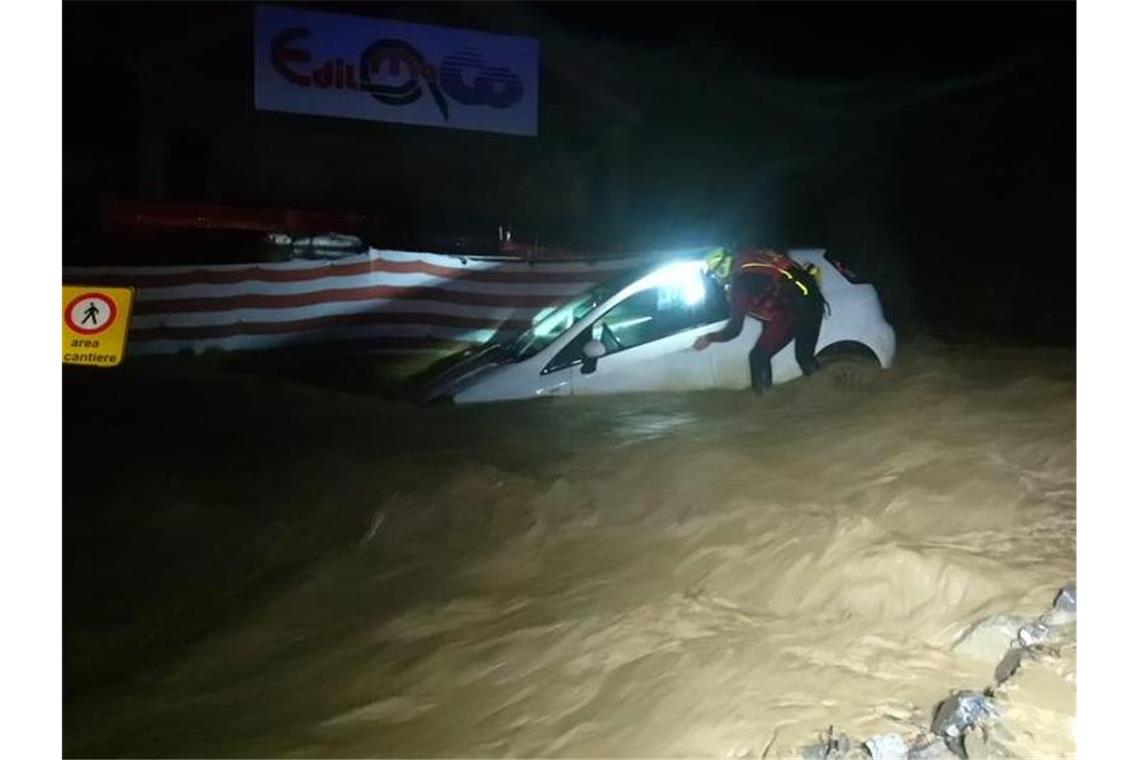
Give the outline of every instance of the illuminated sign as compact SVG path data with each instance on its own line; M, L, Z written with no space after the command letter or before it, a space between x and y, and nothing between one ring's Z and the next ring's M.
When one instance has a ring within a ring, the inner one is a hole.
M533 39L273 6L257 6L255 24L254 100L256 109L536 136L538 124L538 42Z

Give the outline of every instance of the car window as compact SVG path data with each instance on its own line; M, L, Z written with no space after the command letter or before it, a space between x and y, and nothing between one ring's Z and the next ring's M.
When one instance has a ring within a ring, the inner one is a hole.
M596 306L599 298L606 295L591 292L562 306L549 311L529 329L512 342L509 348L509 352L515 361L520 361L531 357L552 343L578 320Z
M644 344L693 327L725 319L729 312L724 290L715 279L694 273L696 278L691 281L674 283L644 290L634 294L614 306L588 328L582 331L555 356L543 371L548 372L559 370L580 362L584 357L583 348L590 339L601 341L609 354Z
M526 330L507 346L507 351L513 361L521 361L530 358L551 344L596 306L611 297L631 282L644 275L644 271L638 268L597 286L575 299L556 307L551 307L541 312L530 329Z
M592 326L591 336L605 345L607 354L645 344L697 326L722 319L728 314L723 292L712 279L696 275L697 279L689 283L664 285L637 293L613 307Z

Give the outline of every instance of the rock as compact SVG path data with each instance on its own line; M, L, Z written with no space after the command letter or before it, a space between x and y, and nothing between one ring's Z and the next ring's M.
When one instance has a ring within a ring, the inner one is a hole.
M1018 633L1018 640L1021 646L1033 652L1055 650L1075 641L1076 627L1072 622L1065 622L1059 618L1071 614L1062 612L1055 614L1051 613L1040 620L1023 627ZM1052 624L1046 620L1053 620Z
M995 682L1000 685L1014 674L1020 667L1025 651L1020 648L1011 648L1002 659L997 666L995 670Z
M1018 632L1017 637L1023 647L1030 647L1044 643L1049 640L1051 630L1049 626L1042 622L1038 621L1029 624L1021 628Z
M908 752L908 747L903 737L898 734L891 733L873 736L864 743L866 750L870 753L872 760L907 760Z
M965 736L972 729L997 716L997 708L990 699L980 693L971 691L953 692L950 697L939 704L930 730L945 740L948 747L960 758L964 760L968 757L964 743Z
M1059 592L1053 603L1053 608L1058 611L1076 613L1076 587L1075 582L1067 585Z

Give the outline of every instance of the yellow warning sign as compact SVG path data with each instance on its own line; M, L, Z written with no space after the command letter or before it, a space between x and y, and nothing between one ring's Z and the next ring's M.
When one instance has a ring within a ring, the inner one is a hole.
M134 289L123 287L81 286L63 285L63 363L107 367L118 365L123 359Z

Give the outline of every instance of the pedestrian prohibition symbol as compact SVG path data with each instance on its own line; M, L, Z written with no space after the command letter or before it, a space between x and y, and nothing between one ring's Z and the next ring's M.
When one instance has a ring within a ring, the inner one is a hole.
M118 365L123 359L134 288L95 286L91 287L63 285L63 363L108 367Z

